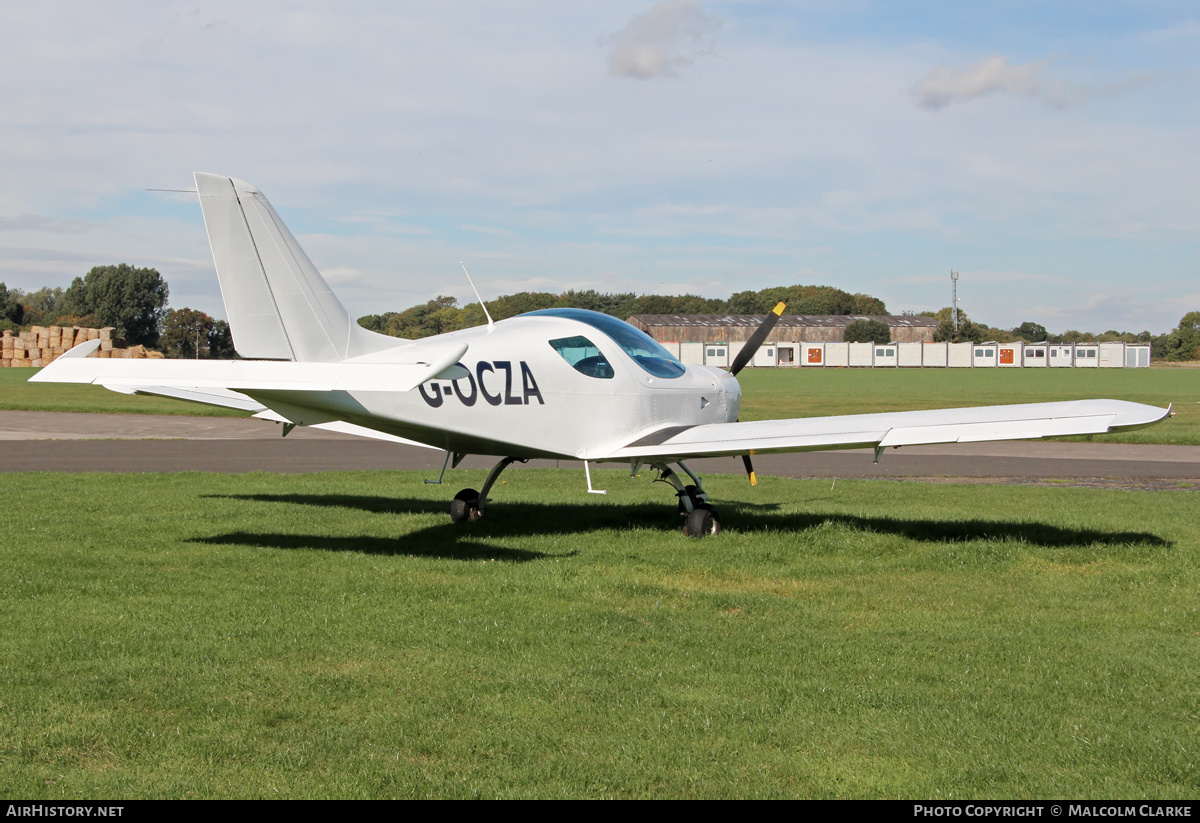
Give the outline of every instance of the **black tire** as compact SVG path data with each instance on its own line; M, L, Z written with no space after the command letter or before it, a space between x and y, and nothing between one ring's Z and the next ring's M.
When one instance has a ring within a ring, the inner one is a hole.
M468 520L478 520L481 515L478 509L479 493L473 489L464 489L457 493L450 506L451 522L462 522Z
M715 535L721 531L721 520L715 508L705 505L696 508L687 515L685 531L688 536L698 538Z

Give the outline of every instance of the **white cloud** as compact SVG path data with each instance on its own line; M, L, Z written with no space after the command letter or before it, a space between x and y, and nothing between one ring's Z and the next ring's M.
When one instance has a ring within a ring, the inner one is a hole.
M1100 98L1111 97L1141 88L1155 81L1156 77L1152 74L1140 73L1129 78L1097 87L1093 92L1096 97Z
M1186 314L1200 309L1200 291L1180 296L1159 302L1155 307L1163 317L1171 318L1167 321L1172 327L1176 327L1180 319Z
M1154 74L1139 72L1125 78L1104 83L1093 82L1069 83L1046 77L1044 70L1056 60L1048 59L1010 66L1006 57L997 56L983 59L964 68L938 66L913 86L912 93L919 107L932 111L992 94L1001 93L1038 98L1051 107L1059 109L1078 105L1088 100L1114 97L1146 86L1156 79Z
M1200 39L1200 22L1193 20L1189 20L1171 27L1150 32L1143 36L1150 41L1156 41L1176 39Z
M28 231L43 232L57 234L82 234L97 228L99 224L92 221L77 219L63 219L31 214L26 214L13 217L0 217L0 232Z
M493 227L469 224L465 224L460 227L464 230L499 237L514 238L519 236L518 234L509 230Z
M661 0L648 11L632 18L623 29L607 39L613 46L609 54L609 71L613 76L641 79L678 76L679 68L690 64L700 57L715 53L715 39L711 36L722 26L720 22L708 16L696 0Z
M373 231L388 234L419 235L428 235L432 233L430 229L423 226L407 224L396 221L390 217L374 215L349 215L336 218L338 222L369 226Z
M463 254L466 257L480 259L503 260L527 260L531 258L528 255L517 253L500 252L490 251L477 251Z
M1009 65L1005 56L997 56L983 59L965 68L957 68L940 66L932 70L912 88L918 106L930 110L937 110L958 102L962 102L998 92L1003 92L1027 96L1041 96L1050 101L1061 100L1061 89L1045 80L1041 74L1051 60L1035 61L1020 65Z
M334 266L332 267L321 267L319 271L326 281L331 284L340 284L363 280L363 273L357 269L347 266Z

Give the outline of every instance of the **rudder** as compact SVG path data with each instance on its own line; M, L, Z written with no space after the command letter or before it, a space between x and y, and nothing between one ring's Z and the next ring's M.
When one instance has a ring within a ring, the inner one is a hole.
M255 186L229 177L196 172L195 179L232 336L238 353L246 358L328 362L349 359L383 347L375 336L355 323L265 197ZM390 338L390 346L400 341Z

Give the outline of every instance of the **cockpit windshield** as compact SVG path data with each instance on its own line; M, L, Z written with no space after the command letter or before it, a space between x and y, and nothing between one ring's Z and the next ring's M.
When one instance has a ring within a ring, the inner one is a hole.
M623 349L628 356L644 370L653 376L669 379L680 377L686 372L683 364L653 338L631 325L609 315L583 309L561 308L540 310L529 313L525 316L551 316L576 320L591 326L607 336Z

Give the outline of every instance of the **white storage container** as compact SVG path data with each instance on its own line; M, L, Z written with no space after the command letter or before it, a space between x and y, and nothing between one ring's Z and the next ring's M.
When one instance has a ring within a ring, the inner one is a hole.
M973 357L973 344L969 343L949 343L947 346L947 366L953 368L968 368L972 367Z
M997 348L997 366L1007 368L1021 368L1023 361L1023 342L999 344Z
M922 352L924 344L919 342L898 343L898 350L897 365L901 367L920 367L923 365Z
M852 367L868 367L873 366L874 362L873 351L875 347L873 343L847 343L849 350L849 365Z
M1105 342L1099 344L1099 368L1120 368L1124 367L1125 359L1125 342Z
M1024 351L1023 362L1025 367L1047 367L1048 363L1048 356L1047 358L1048 346L1046 343L1025 344Z
M850 344L846 342L832 342L824 344L825 365L828 367L845 367L849 365L849 350Z
M720 367L728 367L730 363L729 345L725 343L706 343L704 346L704 365Z
M1086 344L1082 343L1075 345L1074 356L1074 363L1075 367L1098 368L1099 364L1099 346L1096 344Z
M1144 368L1150 366L1151 356L1151 347L1147 345L1130 344L1125 347L1125 366L1128 368Z
M704 344L697 342L684 342L680 344L680 359L682 363L701 365L704 363Z
M753 356L750 365L754 367L775 367L777 364L777 347L775 341L767 342L760 346Z
M800 348L802 354L800 364L803 367L817 367L825 365L824 360L825 343L801 343Z
M946 342L922 343L922 363L923 367L946 367L948 364L947 353L948 355L948 345Z
M1071 367L1074 363L1074 344L1052 344L1048 346L1047 359L1049 367Z
M972 366L975 368L987 368L996 367L998 358L998 344L994 342L979 344L974 344L972 351Z

